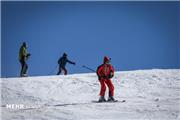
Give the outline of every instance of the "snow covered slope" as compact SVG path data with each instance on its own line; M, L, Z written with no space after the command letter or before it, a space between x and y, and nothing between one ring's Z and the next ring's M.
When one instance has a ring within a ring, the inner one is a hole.
M26 119L31 120L131 120L135 119L140 120L173 120L180 119L180 70L162 70L155 69L151 70L142 70L123 72L116 72L114 77L113 82L115 86L115 98L119 100L127 100L123 103L119 102L115 103L93 103L92 100L98 100L99 96L98 97L100 86L95 73L87 74L78 74L63 76L65 75L55 76L38 77L16 78L5 78L1 79L1 109L2 113L1 118L4 120L22 120ZM108 89L106 93L107 95Z

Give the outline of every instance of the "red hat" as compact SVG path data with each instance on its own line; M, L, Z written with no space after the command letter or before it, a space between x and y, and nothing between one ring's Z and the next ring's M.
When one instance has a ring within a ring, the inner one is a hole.
M110 58L106 56L104 58L104 63L109 62L110 62L111 58Z

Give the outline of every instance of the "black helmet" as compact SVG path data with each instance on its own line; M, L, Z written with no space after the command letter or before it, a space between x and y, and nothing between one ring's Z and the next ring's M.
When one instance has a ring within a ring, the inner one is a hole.
M67 57L67 54L65 53L63 53L63 57Z
M22 45L25 47L27 47L26 41L25 43L24 41Z

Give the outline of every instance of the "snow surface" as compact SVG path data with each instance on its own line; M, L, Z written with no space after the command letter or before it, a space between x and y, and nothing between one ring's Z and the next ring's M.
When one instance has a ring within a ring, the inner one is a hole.
M113 81L115 88L115 98L119 100L127 100L123 103L119 102L115 103L93 103L94 100L98 100L99 96L100 86L99 82L95 73L85 74L78 74L63 76L65 75L55 76L34 77L20 78L1 78L1 119L4 120L73 120L140 120L176 120L180 119L180 69L172 69L166 70L155 69L151 70L143 70L120 72L116 72ZM12 109L6 105L14 105L23 105L23 107L21 108L16 107ZM108 92L107 88L106 95Z

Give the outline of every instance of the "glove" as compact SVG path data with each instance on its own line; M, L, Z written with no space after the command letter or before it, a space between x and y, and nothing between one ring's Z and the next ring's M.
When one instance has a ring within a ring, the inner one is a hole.
M109 75L108 77L110 80L113 76L114 75Z
M102 77L98 76L98 80L101 80L101 78Z
M76 65L75 61L73 64L74 65Z
M28 52L27 57L31 56L30 52L29 54Z
M26 57L28 60L31 55L29 52L26 56Z
M114 75L112 71L111 71L108 77L108 78L112 78Z

